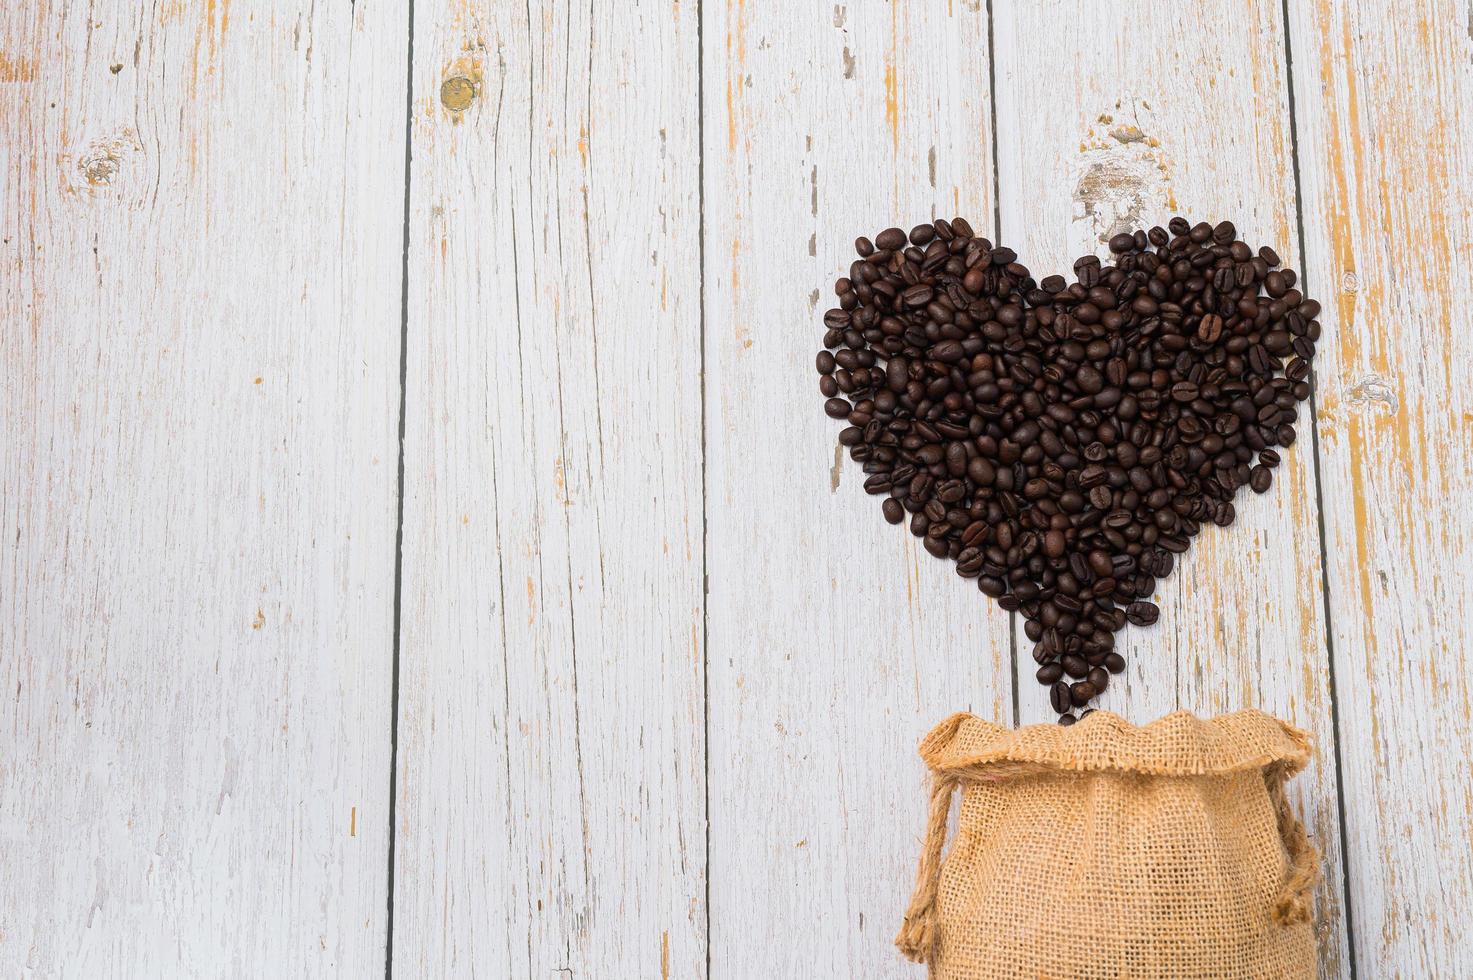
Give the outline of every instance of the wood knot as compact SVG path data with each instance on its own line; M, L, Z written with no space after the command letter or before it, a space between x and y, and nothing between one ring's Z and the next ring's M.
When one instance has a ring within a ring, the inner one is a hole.
M476 85L471 79L461 75L457 75L446 79L440 87L440 100L447 109L453 112L462 112L470 106L476 95Z
M88 185L95 187L111 185L116 177L120 168L120 161L110 150L104 149L99 152L83 156L78 162L78 169Z

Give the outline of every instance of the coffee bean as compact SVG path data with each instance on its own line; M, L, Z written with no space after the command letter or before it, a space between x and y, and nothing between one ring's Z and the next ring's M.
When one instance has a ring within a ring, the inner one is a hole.
M1069 690L1073 705L1081 707L1087 704L1097 693L1094 685L1088 681L1081 681L1070 686Z
M1197 330L1197 338L1204 343L1210 344L1216 343L1221 336L1224 328L1224 322L1221 316L1214 314L1207 314L1202 317Z
M1057 720L1057 724L1062 727L1068 727L1074 725L1077 720L1073 714L1067 713L1062 713Z
M899 500L892 497L885 500L882 507L883 515L887 522L893 525L898 524L903 520L904 514L904 509Z
M1062 714L1068 711L1072 706L1071 690L1070 686L1061 681L1057 681L1052 684L1050 692L1051 705L1056 712Z
M1061 665L1056 662L1043 665L1036 673L1036 678L1040 684L1049 685L1061 678L1063 671Z
M1260 464L1252 468L1250 472L1249 485L1255 493L1264 493L1270 488L1273 476L1271 470L1268 466Z
M905 244L907 237L905 232L899 228L892 227L880 232L874 239L875 244L879 250L892 251L901 247Z
M1138 626L1148 626L1156 622L1159 615L1159 609L1153 602L1139 600L1131 602L1127 607L1126 615L1129 622Z

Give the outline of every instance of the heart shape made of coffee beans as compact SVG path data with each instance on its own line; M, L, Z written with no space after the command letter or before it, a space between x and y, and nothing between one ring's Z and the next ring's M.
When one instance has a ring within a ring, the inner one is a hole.
M847 422L838 439L866 472L865 491L883 497L883 516L894 525L906 519L932 555L954 560L957 572L1006 609L1023 613L1041 682L1066 725L1125 667L1113 637L1125 624L1150 625L1159 611L1147 598L1205 523L1232 524L1234 494L1245 484L1262 494L1280 458L1274 447L1293 444L1297 403L1309 397L1309 367L1320 332L1318 303L1303 297L1271 248L1251 249L1229 222L1192 224L1177 216L1167 227L1114 235L1108 265L1092 254L1075 261L1073 283L1055 274L1036 282L1013 251L980 237L959 217L856 240L858 258L834 286L840 304L824 314L824 348L815 359L827 415Z

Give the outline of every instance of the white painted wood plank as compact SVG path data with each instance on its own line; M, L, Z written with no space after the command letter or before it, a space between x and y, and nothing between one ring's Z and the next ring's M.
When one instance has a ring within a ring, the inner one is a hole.
M216 4L6 4L0 12L0 353L0 691L0 973L9 976L368 976L384 960L400 276L405 19L392 3L320 4L298 15Z
M692 3L454 4L416 3L405 510L394 968L402 976L703 976L705 969L705 895L699 188L697 16Z
M835 278L847 272L855 236L957 213L987 230L993 215L987 27L982 3L705 4L705 244L709 562L711 914L712 974L729 977L910 977L916 972L891 947L913 879L926 803L924 772L914 750L922 734L960 708L1010 722L1012 694L1008 616L905 532L884 522L858 464L836 455L838 424L824 417L813 364Z
M1209 29L1202 10L1171 5L1132 5L1129 17L1099 18L1087 2L1019 3L1003 0L995 5L1002 238L1039 277L1057 272L1071 278L1074 258L1092 252L1109 257L1105 243L1113 233L1162 224L1179 212L1194 221L1231 219L1250 244L1271 244L1290 266L1297 265L1295 194L1281 6L1273 1L1235 6L1232 31ZM1298 429L1304 436L1286 452L1270 493L1259 497L1244 489L1234 501L1239 518L1229 529L1206 527L1158 590L1161 619L1151 628L1127 626L1116 638L1129 666L1098 703L1142 725L1180 706L1206 716L1251 705L1276 714L1312 731L1321 750L1316 764L1293 785L1327 872L1316 897L1323 977L1339 977L1347 955L1329 666L1323 619L1322 577L1309 411L1301 407ZM1033 643L1018 629L1020 713L1027 722L1053 721L1046 690L1034 681Z
M1290 32L1310 292L1324 297L1324 336L1316 362L1319 439L1330 591L1329 617L1337 680L1355 958L1361 976L1449 977L1473 975L1473 856L1473 785L1466 756L1473 734L1467 673L1473 641L1473 520L1465 503L1473 489L1473 347L1465 322L1473 290L1473 35L1466 3L1356 3L1290 3Z

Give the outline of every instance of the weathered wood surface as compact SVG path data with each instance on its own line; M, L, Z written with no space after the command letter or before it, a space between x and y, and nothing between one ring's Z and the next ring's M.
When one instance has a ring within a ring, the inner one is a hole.
M635 8L603 1L566 7L416 5L409 251L410 273L394 968L401 976L694 976L706 969L699 184L697 13L689 4Z
M1391 4L1356 2L1289 5L1308 290L1324 302L1324 335L1316 361L1320 487L1324 504L1330 637L1334 656L1355 961L1361 976L1456 977L1473 975L1473 785L1467 756L1473 733L1468 675L1473 632L1473 517L1465 503L1473 487L1473 345L1465 320L1473 295L1473 13L1465 4L1426 2Z
M1239 5L1233 32L1206 32L1196 11L1172 5L1138 5L1129 18L1093 19L1088 2L1014 3L995 4L1001 220L1003 238L1038 275L1071 273L1074 257L1092 252L1107 256L1106 240L1118 231L1163 224L1175 213L1214 222L1231 217L1246 242L1273 245L1289 267L1298 267L1297 221L1282 9L1277 1ZM1225 530L1208 525L1156 592L1161 619L1151 628L1126 627L1116 638L1128 666L1099 704L1142 723L1181 707L1205 715L1255 706L1310 729L1323 752L1290 790L1304 809L1313 840L1324 854L1326 874L1316 894L1323 977L1340 977L1347 958L1330 669L1325 633L1312 441L1305 437L1285 452L1270 493L1258 497L1245 489L1235 500L1239 520ZM1032 642L1018 630L1021 716L1026 723L1055 720L1044 691L1033 678ZM1100 64L1130 67L1130 77L1097 70ZM1300 430L1309 433L1309 410L1301 406Z
M888 945L907 897L924 812L917 738L956 708L1023 723L1049 717L1019 625L882 519L822 413L810 361L854 235L955 213L1008 242L1038 273L1061 270L1121 221L1228 215L1250 241L1271 241L1325 306L1314 404L1269 496L1243 499L1232 530L1207 529L1162 588L1160 623L1120 634L1131 667L1103 704L1136 720L1256 704L1314 730L1323 752L1296 787L1328 873L1317 895L1324 977L1472 974L1473 780L1467 767L1470 519L1459 503L1473 485L1469 344L1456 319L1473 298L1473 21L1453 2L1249 3L1226 16L1209 7L1016 2L761 4L732 0L526 5L444 0L335 4L248 10L240 3L67 6L54 1L0 10L0 355L0 973L7 975L373 975L640 976L918 976ZM402 341L403 524L397 524Z
M0 16L0 691L0 976L368 976L382 969L386 939L389 739L397 444L403 96L406 22L387 4L323 4L288 15L213 4L110 4L6 3Z

